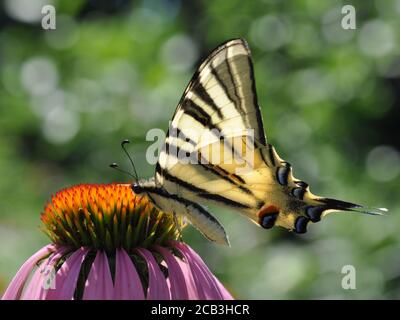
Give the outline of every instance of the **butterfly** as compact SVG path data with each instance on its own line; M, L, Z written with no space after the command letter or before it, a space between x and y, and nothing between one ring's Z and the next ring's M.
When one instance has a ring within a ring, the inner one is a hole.
M185 90L171 121L164 146L160 152L153 179L134 181L131 187L135 194L145 194L158 209L186 219L208 239L217 243L229 245L228 237L222 225L206 208L205 204L217 204L239 212L267 230L277 225L299 234L305 233L310 222L315 223L328 213L334 211L353 211L371 214L381 214L387 209L381 208L366 208L360 205L330 198L320 197L312 194L307 183L294 177L291 164L279 157L274 147L266 140L260 108L258 104L252 59L248 43L243 39L234 39L224 43L215 49L200 65Z

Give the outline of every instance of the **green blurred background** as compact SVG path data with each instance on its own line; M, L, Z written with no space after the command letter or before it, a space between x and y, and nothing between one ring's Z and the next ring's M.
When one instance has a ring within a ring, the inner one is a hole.
M40 230L39 216L49 196L64 187L83 182L97 183L130 180L107 166L114 161L129 166L118 145L123 138L134 140L130 147L142 178L151 176L155 168L145 162L145 150L152 143L145 140L146 132L152 128L166 129L178 101L198 62L217 45L230 38L243 37L247 39L253 52L258 93L268 138L283 158L293 164L296 176L308 182L316 194L339 198L372 206L386 206L391 212L383 217L343 214L330 215L317 225L310 225L308 234L298 236L277 227L266 232L235 213L217 208L211 208L222 221L230 236L232 248L224 248L208 243L192 228L185 232L185 240L200 253L210 267L236 297L256 299L400 298L400 221L398 195L400 184L399 122L400 100L400 0L352 1L280 1L276 0L254 1L185 1L181 0L105 1L6 0L1 2L0 15L0 293L24 261L49 241ZM57 9L57 29L45 31L41 27L41 7L52 3ZM352 4L357 10L356 30L342 30L342 4ZM356 290L342 290L342 266L351 264L356 268Z

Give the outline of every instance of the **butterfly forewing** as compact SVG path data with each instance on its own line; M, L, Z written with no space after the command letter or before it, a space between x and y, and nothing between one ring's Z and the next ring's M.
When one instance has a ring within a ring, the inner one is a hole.
M217 129L227 134L240 128L251 128L255 130L255 138L265 145L265 138L260 111L257 102L253 72L253 68L247 43L243 40L237 39L226 43L214 51L200 66L187 87L175 112L171 126L183 130L197 144L204 135L204 130Z
M250 154L249 149L253 150L255 141L261 144L266 143L260 110L257 104L252 62L247 44L244 40L237 39L228 42L216 49L200 66L187 87L178 105L169 128L165 145L161 153L156 167L155 184L167 192L195 202L210 201L244 210L253 209L259 205L260 200L247 188L245 180L236 173L236 169L250 166L245 154ZM205 234L206 227L198 225L203 219L188 219ZM220 230L216 225L213 230Z

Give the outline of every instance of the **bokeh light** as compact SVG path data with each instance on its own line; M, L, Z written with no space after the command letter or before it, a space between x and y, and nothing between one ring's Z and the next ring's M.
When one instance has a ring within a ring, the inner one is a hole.
M362 52L367 55L373 57L380 57L391 52L394 48L396 39L394 31L390 25L383 21L379 20L372 20L374 21L369 21L363 25L358 41L359 46Z
M4 8L8 15L13 18L22 22L32 23L39 22L42 17L42 7L54 3L50 0L4 0Z
M21 80L22 84L27 91L33 95L39 95L48 93L54 89L55 89L58 83L58 72L53 62L49 59L45 57L34 57L23 63L21 70Z
M390 181L397 178L400 172L400 154L397 150L392 147L388 146L378 146L371 150L368 155L366 162L366 167L367 171L371 178L377 181L381 182L385 182Z

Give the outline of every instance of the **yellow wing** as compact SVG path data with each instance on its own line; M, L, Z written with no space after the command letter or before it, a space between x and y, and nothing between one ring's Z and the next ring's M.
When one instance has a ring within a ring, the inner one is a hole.
M266 141L261 114L257 99L252 61L247 43L240 38L228 42L218 48L203 62L187 87L174 115L168 133L165 146L161 153L156 168L156 184L163 187L168 193L175 194L185 198L203 202L212 201L238 209L256 221L255 212L264 205L265 186L273 185L271 171L268 167L264 149ZM264 181L263 185L259 184L260 178ZM258 186L252 186L253 181Z
M256 95L254 75L250 52L247 44L242 38L227 42L215 50L201 65L186 89L178 105L171 123L164 147L160 154L154 181L155 187L164 190L170 195L176 195L178 200L187 199L195 203L200 202L205 203L212 202L227 206L240 212L267 229L277 225L299 233L304 233L309 222L318 222L325 213L332 211L355 211L374 214L379 214L381 210L375 209L370 210L352 203L313 195L305 182L294 178L290 164L280 158L273 147L266 142L261 114ZM211 223L209 217L200 211L191 215L196 217L194 224L205 234L218 233L219 239L224 239L223 229L216 220ZM170 211L182 211L176 206L171 206ZM206 226L204 221L214 227Z

